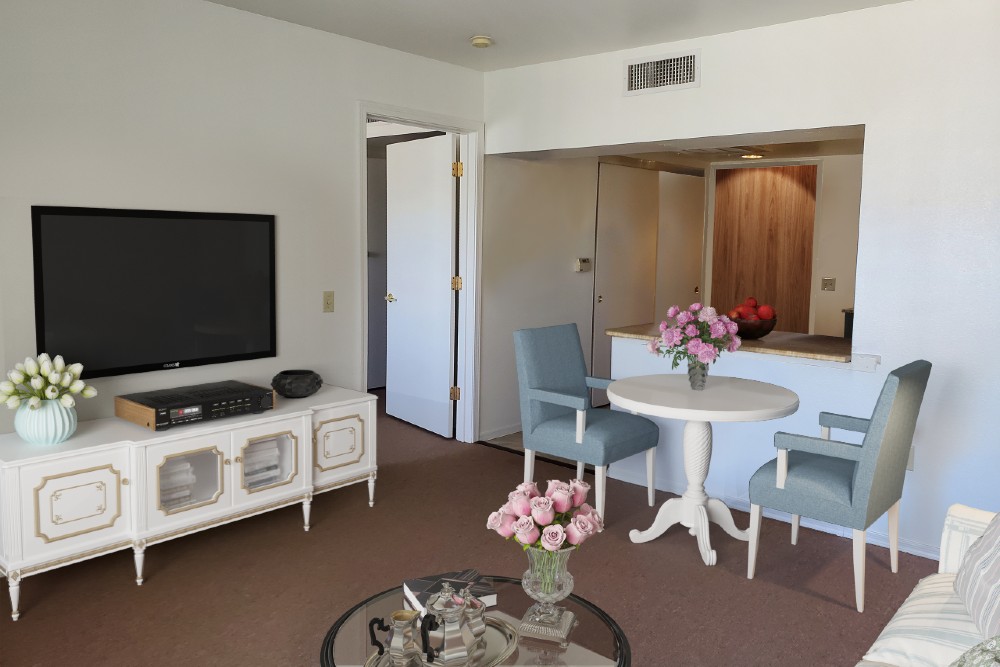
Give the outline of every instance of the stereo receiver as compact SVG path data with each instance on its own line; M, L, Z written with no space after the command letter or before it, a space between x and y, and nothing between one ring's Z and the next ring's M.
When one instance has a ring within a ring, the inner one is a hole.
M115 416L158 432L174 426L246 414L257 414L274 407L274 393L271 389L232 380L115 396Z

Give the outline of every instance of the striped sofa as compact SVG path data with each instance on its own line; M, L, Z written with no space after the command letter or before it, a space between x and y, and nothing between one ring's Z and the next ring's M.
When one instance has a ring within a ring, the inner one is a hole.
M954 590L955 577L967 548L984 532L995 513L956 504L950 507L944 524L938 573L926 577L920 581L856 667L947 667L967 650L985 640Z

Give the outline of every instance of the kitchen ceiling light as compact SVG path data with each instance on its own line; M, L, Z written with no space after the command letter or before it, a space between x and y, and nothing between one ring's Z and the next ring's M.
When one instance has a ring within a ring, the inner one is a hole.
M758 154L744 154L740 156L743 159L753 160L760 159L761 159L765 156Z
M492 45L494 41L492 37L484 35L477 35L470 38L470 42L474 47L479 48L486 48Z

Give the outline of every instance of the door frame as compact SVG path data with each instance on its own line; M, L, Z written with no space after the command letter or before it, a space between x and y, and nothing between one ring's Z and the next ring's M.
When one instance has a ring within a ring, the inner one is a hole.
M458 274L463 280L463 287L458 293L457 333L456 350L457 384L462 394L455 406L455 440L471 443L478 441L479 351L480 327L480 272L482 227L483 149L484 123L466 119L362 100L358 106L358 129L360 161L360 180L358 184L360 221L361 320L360 387L367 388L368 366L368 295L367 240L368 222L367 199L367 117L375 117L381 120L433 130L440 130L458 135L464 164L464 182L459 183L458 224Z

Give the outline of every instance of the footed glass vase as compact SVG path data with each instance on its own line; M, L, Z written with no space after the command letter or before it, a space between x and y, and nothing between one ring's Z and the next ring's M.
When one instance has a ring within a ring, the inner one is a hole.
M702 362L688 360L688 376L690 385L692 390L704 390L707 381L708 369L708 365Z
M520 635L557 641L566 645L569 633L575 624L575 613L554 604L569 596L573 588L574 579L567 569L568 559L577 547L564 548L558 551L550 551L540 548L528 547L525 551L528 557L529 567L522 577L522 587L528 596L537 602L528 609L519 628Z

